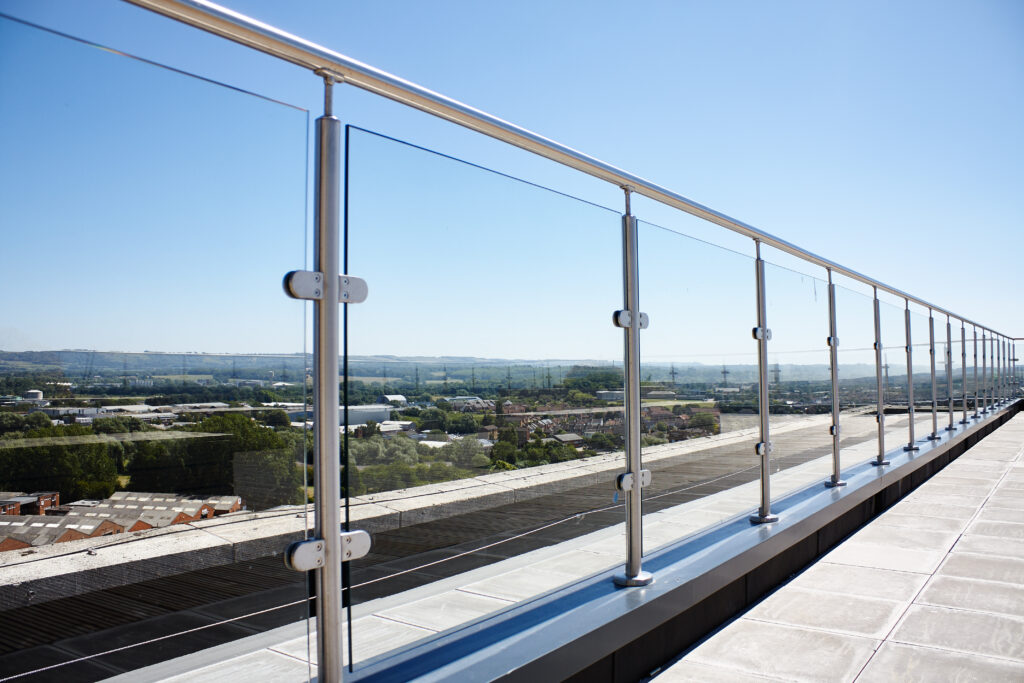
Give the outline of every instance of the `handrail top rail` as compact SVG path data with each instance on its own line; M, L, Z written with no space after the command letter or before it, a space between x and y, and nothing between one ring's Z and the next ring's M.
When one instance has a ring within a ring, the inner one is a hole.
M647 180L560 143L426 88L207 0L124 0L132 4L310 70L321 76L349 84L515 146L705 220L882 291L1005 338L1011 337L820 256Z

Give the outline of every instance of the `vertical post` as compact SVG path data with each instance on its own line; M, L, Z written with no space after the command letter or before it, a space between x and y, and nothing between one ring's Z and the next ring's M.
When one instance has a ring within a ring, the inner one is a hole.
M768 371L768 342L772 335L767 326L766 286L765 279L765 265L761 255L761 245L759 240L755 240L756 257L755 261L757 325L753 330L753 336L758 342L758 386L759 426L760 440L754 448L760 459L760 505L757 514L750 517L750 521L756 524L778 522L778 516L771 513L770 480L770 459L773 448L770 439Z
M933 311L929 308L929 343L930 365L931 399L932 430L928 440L937 440L941 437L938 434L937 404L936 365L935 333Z
M912 345L911 322L911 314L909 308L909 300L905 300L905 319L907 374L908 418L908 444L904 447L904 451L913 451L918 450L915 441L915 429L914 418L915 416L913 374L912 365Z
M996 365L997 373L997 381L994 390L995 401L997 404L1001 403L1002 393L1002 387L1004 379L1004 375L1002 363L1003 359L1002 354L1002 338L994 333L993 337L995 344L995 352L997 359Z
M962 367L962 401L963 417L960 422L965 425L969 423L968 412L967 370L967 356L966 337L965 324L961 320L961 345Z
M1000 376L1001 380L1000 385L1000 396L1001 402L1005 401L1007 397L1007 391L1006 391L1008 384L1007 358L1008 358L1006 350L1007 346L1005 338L1000 337L1000 342L1001 359L1000 368Z
M1015 399L1017 398L1019 382L1018 372L1016 367L1017 357L1015 349L1015 341L1011 346L1011 359L1012 367L1013 385L1011 388L1011 398Z
M986 331L983 328L982 335L982 345L981 343L982 357L981 392L980 391L981 401L981 413L988 413L988 370L987 372L988 347Z
M1010 398L1010 388L1012 384L1011 380L1010 365L1010 343L1008 339L1004 337L1004 365L1006 376L1006 380L1004 383L1004 401L1008 402Z
M342 615L343 611L340 498L339 371L340 179L340 157L341 123L332 113L332 79L326 76L324 115L316 120L315 223L314 261L318 271L323 274L323 297L314 303L314 394L316 402L315 439L315 535L324 541L324 565L316 571L317 650L320 681L329 682L340 681L343 665Z
M832 280L832 270L827 268L828 278L829 334L827 341L830 353L831 397L832 424L829 431L832 437L833 465L833 472L825 485L829 487L843 486L847 483L841 480L840 440L840 420L839 416L840 406L838 371L838 351L839 339L837 333L836 295L835 285Z
M883 351L881 336L880 309L877 287L873 287L874 332L875 336L874 344L876 367L877 399L877 413L876 417L878 433L878 451L876 459L873 464L877 466L882 466L890 464L885 458L885 392L882 375Z
M998 389L1000 380L999 371L1000 370L999 363L999 347L996 334L993 331L990 335L991 378L989 391L990 395L989 404L991 410L994 410L998 401Z
M974 411L971 419L980 419L979 408L979 395L978 372L978 344L977 327L972 327L973 331L973 379L974 401L973 403Z
M947 431L953 431L956 429L954 425L955 415L952 363L952 343L951 320L947 314L946 333L946 348L945 361L947 385L948 413L948 424L946 428Z
M616 314L617 325L624 328L624 389L626 472L618 478L618 488L625 493L627 550L625 573L614 577L615 583L622 586L643 586L653 582L653 575L642 570L642 488L649 473L641 470L640 354L639 337L642 315L639 309L638 263L638 233L636 219L631 213L630 200L631 190L625 187L625 213L622 218L623 246L624 310Z

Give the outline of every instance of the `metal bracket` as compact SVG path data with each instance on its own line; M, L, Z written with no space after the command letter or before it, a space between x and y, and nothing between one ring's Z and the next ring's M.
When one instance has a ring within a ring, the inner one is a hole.
M632 491L634 483L634 473L629 472L618 475L616 479L616 489L622 491ZM650 470L639 470L639 487L643 488L651 484L652 478Z
M829 429L830 434L833 436L838 436L840 432L840 426L838 425L831 425Z
M755 445L755 454L760 455L771 454L774 450L774 446L772 442L760 442Z
M770 329L758 327L752 328L752 335L754 339L759 340L763 339L766 341L770 341L772 338L772 333Z
M313 538L293 543L286 549L284 557L285 565L289 568L296 571L308 571L323 567L325 560L324 543L322 539ZM361 530L341 533L341 561L345 562L361 558L367 555L371 547L371 540L368 533Z
M839 340L838 336L833 337L832 335L827 338L827 344L830 348L834 347L838 348L839 344Z
M883 350L883 345L879 342L874 342L873 345L873 349L877 351L879 350Z
M306 300L322 300L324 295L323 274L316 271L291 271L284 276L283 285L286 294L292 298ZM344 274L339 276L339 303L360 303L366 300L368 293L368 286L365 280L354 276Z
M368 554L372 545L370 535L366 531L356 530L357 531L343 532L341 535L341 542L342 562L345 562L362 558Z
M309 571L324 566L324 542L320 539L310 539L292 543L285 551L284 560L287 568L297 571Z
M618 327L629 329L632 325L632 313L628 310L618 310L613 313L613 324ZM649 319L646 313L641 312L639 315L639 329L647 329L649 325Z

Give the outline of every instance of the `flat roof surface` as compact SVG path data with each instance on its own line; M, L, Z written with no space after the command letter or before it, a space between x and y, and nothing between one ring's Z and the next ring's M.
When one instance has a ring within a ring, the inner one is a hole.
M916 490L780 588L687 653L654 678L660 683L684 681L904 681L973 680L997 681L1024 679L1024 417L1019 415L967 451Z

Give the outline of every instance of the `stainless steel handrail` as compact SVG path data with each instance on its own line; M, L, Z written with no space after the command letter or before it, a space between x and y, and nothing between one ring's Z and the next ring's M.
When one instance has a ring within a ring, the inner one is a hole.
M950 316L990 332L996 331L815 254L607 163L438 93L216 4L202 0L124 0L130 3L316 72L328 72L339 80L505 142L703 219L820 266L919 305Z

